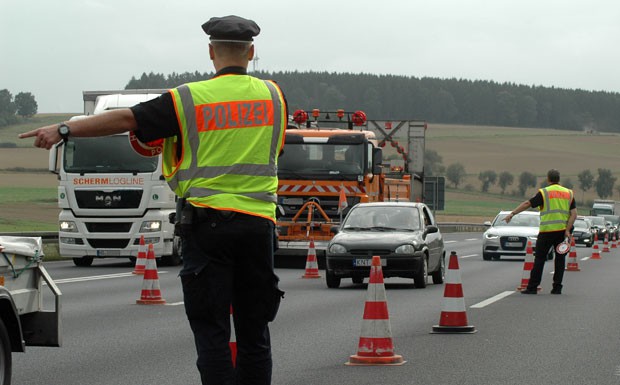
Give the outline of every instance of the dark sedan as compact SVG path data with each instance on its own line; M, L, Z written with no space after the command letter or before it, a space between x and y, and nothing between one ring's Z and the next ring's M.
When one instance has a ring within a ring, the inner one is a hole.
M377 255L381 257L383 277L413 278L416 288L424 288L427 284L429 272L435 284L443 284L445 255L443 239L430 210L425 204L409 202L376 202L374 203L362 203L353 207L328 245L326 252L326 283L329 288L338 288L342 278L351 278L354 283L362 283L365 277L369 277L372 256Z

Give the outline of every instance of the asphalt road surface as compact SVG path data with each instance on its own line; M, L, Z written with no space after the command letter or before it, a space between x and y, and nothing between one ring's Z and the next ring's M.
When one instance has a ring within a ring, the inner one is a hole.
M343 280L340 289L327 289L321 269L322 279L302 279L303 269L277 268L286 295L277 318L271 325L274 362L273 385L314 384L449 384L470 385L535 384L620 384L620 248L601 254L601 260L591 260L592 249L579 246L576 251L580 271L566 271L563 295L550 295L552 263L547 262L539 295L521 295L516 289L520 284L524 268L523 260L483 261L481 255L481 233L476 233L445 234L447 255L456 250L458 257L468 323L476 328L476 334L430 334L433 325L438 324L444 301L444 286L431 284L424 289L415 289L411 279L387 278L385 284L394 349L407 362L400 366L345 366L350 356L357 352L368 285ZM45 265L62 291L63 344L61 348L27 347L27 353L14 353L13 384L38 385L148 385L199 384L192 336L185 316L177 267L158 267L160 285L166 305L138 305L143 277L131 274L133 267L123 260L95 260L93 266L78 268L70 262L50 262Z

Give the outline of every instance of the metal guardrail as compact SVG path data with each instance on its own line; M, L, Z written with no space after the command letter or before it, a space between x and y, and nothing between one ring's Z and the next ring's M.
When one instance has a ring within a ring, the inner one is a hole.
M473 223L447 222L437 224L441 232L447 233L462 232L484 232L488 227L483 224ZM16 236L37 237L41 237L43 241L47 241L50 243L58 243L58 232L52 231L33 231L31 232L0 232L0 236Z

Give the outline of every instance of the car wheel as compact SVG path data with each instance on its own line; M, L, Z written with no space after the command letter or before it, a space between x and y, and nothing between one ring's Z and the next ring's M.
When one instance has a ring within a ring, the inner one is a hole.
M338 288L340 285L341 279L340 277L336 277L334 273L328 270L326 270L326 283L328 288Z
M445 272L445 262L444 264L445 259L445 255L441 255L440 261L438 269L431 274L432 278L434 284L441 284L444 282Z
M364 278L362 277L356 276L358 277L352 277L352 282L355 284L362 284L364 282Z
M428 272L428 263L427 258L425 255L422 259L422 265L414 277L414 286L417 288L424 288L427 286Z
M489 253L487 253L483 252L482 254L483 260L486 260L487 261L492 259L492 255Z
M75 266L86 267L91 266L94 258L93 257L83 256L85 257L77 258L73 258L73 261Z

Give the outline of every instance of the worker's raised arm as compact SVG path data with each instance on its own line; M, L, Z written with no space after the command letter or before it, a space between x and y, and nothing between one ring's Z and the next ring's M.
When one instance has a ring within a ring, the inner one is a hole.
M86 118L63 123L69 127L67 136L82 137L91 137L106 136L134 130L138 127L133 113L130 109L126 108L106 112L98 115L93 115ZM60 124L54 124L32 130L18 135L20 139L35 137L34 146L41 148L49 149L63 138L59 130Z

